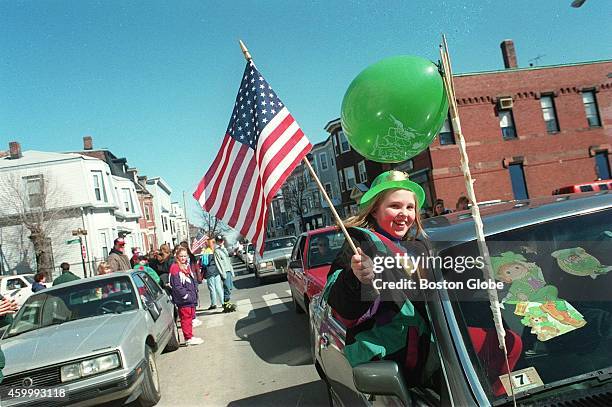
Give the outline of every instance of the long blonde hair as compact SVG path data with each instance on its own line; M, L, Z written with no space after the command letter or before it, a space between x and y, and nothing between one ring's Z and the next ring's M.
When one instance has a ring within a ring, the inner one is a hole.
M176 252L175 253L175 257L176 263L181 271L185 272L188 268L188 265L186 264L182 264L178 261L178 257L181 252L184 252L188 254L186 255L189 255L188 251L185 247L181 246L177 246Z
M402 189L400 188L395 188L386 190L378 194L375 198L370 200L364 207L361 207L357 214L348 218L343 222L346 227L360 227L370 229L374 229L377 224L371 213L379 207L382 202L389 194ZM420 235L423 236L427 236L423 228L420 215L420 210L415 192L409 191L413 196L415 203L415 215L414 226L403 236L401 240L413 240ZM409 233L414 230L413 234Z

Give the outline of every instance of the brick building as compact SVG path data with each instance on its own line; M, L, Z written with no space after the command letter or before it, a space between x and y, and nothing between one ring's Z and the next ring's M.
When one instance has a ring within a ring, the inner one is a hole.
M499 71L459 74L454 77L458 106L477 196L479 201L529 198L551 194L554 189L568 185L610 178L609 154L611 147L612 104L610 96L612 84L612 60L599 61L553 66L518 68L512 41L507 40L500 44L506 69ZM466 193L457 144L456 146L448 120L439 136L430 147L431 169L430 189L435 197L444 199L447 207L454 207L457 198ZM427 160L421 160L422 165L414 165L414 170L426 171Z

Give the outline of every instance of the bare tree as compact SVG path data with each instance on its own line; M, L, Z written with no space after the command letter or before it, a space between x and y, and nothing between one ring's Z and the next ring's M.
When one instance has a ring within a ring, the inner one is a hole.
M298 217L300 230L303 231L305 227L305 216L307 211L308 181L303 171L296 171L286 181L282 188L282 193L286 207Z
M231 228L225 224L225 223L204 210L201 210L200 215L200 227L204 233L211 237L221 233L224 234L228 232Z
M65 196L55 184L47 173L45 171L29 174L23 173L17 174L0 174L0 227L18 227L22 234L28 234L28 238L32 243L38 271L43 272L50 278L53 268L53 255L51 241L51 234L57 234L60 220L69 217L75 217L78 213L78 208L64 206ZM19 239L18 235L14 236L13 240Z

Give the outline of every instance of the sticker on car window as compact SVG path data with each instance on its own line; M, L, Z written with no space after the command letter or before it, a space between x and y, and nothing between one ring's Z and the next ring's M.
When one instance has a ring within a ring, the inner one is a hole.
M507 395L511 395L513 390L515 394L529 390L538 387L543 386L544 384L534 366L512 372L509 376L508 374L498 376L503 385ZM511 389L510 380L513 384Z
M608 266L602 265L598 259L588 253L581 247L558 250L550 254L555 258L560 268L567 273L577 276L583 277L588 276L593 279L606 274L612 270L612 266Z
M534 302L519 302L516 306L514 313L519 316L522 316L521 322L523 325L531 328L531 333L536 335L539 341L545 341L582 327L587 323L584 318L571 304L564 300L558 300L556 301L548 301L544 303Z

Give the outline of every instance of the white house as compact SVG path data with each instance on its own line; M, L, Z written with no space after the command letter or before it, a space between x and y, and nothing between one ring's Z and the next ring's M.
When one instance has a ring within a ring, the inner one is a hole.
M106 258L112 247L112 243L119 233L126 234L126 254L130 253L132 245L137 246L141 244L141 236L138 224L140 209L133 184L129 180L111 176L110 169L104 161L79 154L30 151L21 152L20 144L11 142L9 155L0 159L0 273L36 272L36 260L33 246L29 238L30 234L20 214L31 213L32 209L45 208L42 223L49 241L55 274L59 273L59 263L66 262L71 264L71 271L80 276L94 274L97 263ZM78 229L88 231L82 238L82 247L76 242L68 243L76 238L72 233ZM82 265L85 259L85 271Z
M170 219L171 219L172 204L171 197L172 190L167 182L162 177L154 177L152 178L148 178L146 182L147 189L153 197L153 203L157 240L160 245L164 243L169 244L172 248L176 243L176 236L173 236Z
M172 202L171 213L171 221L173 225L174 233L176 237L176 242L179 243L183 241L188 241L187 226L187 222L185 217L185 213L183 207L177 202Z

